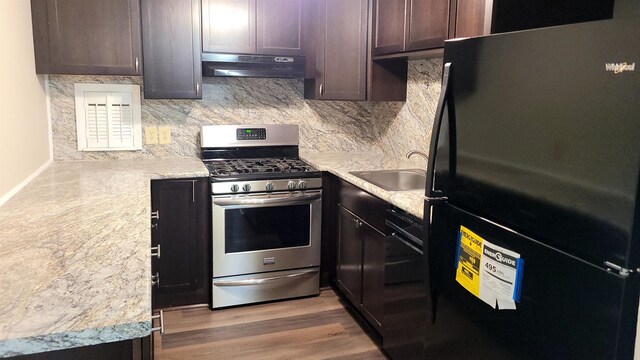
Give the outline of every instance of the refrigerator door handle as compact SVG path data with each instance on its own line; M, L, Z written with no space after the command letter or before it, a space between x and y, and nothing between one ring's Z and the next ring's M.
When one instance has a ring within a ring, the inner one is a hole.
M445 63L443 70L443 74L441 92L437 107L436 114L431 136L430 150L428 158L427 175L425 194L425 198L433 198L442 197L442 192L434 189L435 173L435 164L439 137L445 110L447 108L449 115L450 135L455 134L455 130L450 126L455 124L452 117L453 113L452 106L448 106L450 86L449 82L450 82L452 63ZM455 144L450 142L451 150L455 151ZM453 158L455 154L451 152L451 157ZM455 140L453 137L449 140Z
M427 315L431 322L435 324L438 299L438 287L437 280L440 276L436 273L434 265L430 258L431 215L432 206L445 203L448 199L441 191L435 190L435 162L439 136L446 106L449 115L450 139L450 171L454 171L455 145L455 140L454 115L452 107L448 102L450 99L449 90L450 92L451 63L445 63L443 70L443 74L441 92L436 113L431 139L426 179L424 214L424 228L423 251L425 260L424 263L424 269L427 286L427 298L430 305L427 309Z

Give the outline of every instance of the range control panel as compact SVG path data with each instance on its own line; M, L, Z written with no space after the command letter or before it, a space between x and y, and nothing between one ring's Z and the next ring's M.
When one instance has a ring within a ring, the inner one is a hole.
M266 128L237 128L236 131L236 140L266 140Z

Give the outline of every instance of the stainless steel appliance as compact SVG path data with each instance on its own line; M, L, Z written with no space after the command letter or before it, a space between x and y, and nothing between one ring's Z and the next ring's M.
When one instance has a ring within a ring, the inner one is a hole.
M298 125L259 125L253 126L217 125L201 127L202 159L210 171L212 204L213 279L212 288L212 308L216 308L295 297L319 294L320 237L321 225L322 184L321 173L298 158Z
M203 75L207 77L251 77L274 78L305 78L305 56L284 56L262 55L230 54L214 53L202 53L203 69Z

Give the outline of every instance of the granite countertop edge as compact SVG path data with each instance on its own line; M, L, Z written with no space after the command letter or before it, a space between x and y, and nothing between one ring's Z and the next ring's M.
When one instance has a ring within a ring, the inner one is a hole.
M30 337L4 340L0 341L0 358L2 358L68 349L78 347L95 345L135 339L145 337L151 334L151 318L149 321L145 321L121 324L96 328L34 336Z
M208 171L200 159L195 158L84 161L55 161L0 208L0 269L5 275L0 280L0 289L13 292L13 296L5 296L0 301L0 311L3 315L3 321L0 325L0 358L44 352L141 338L150 335L152 324L151 315L150 230L148 224L151 208L150 180L209 177ZM119 257L123 252L128 255Z
M412 215L420 219L423 219L424 190L408 191L388 191L351 174L352 171L365 171L399 169L426 169L426 163L415 163L403 158L398 158L380 153L362 152L341 152L313 153L309 152L299 155L303 159L319 170L328 172L354 185Z
M207 177L209 172L199 159L195 158L182 159L113 160L95 161L67 161L55 162L7 203L0 207L0 236L13 224L2 223L2 216L6 215L10 219L15 218L16 214L33 210L34 197L41 196L44 191L56 190L64 194L48 200L50 206L56 207L56 202L66 202L65 193L75 196L76 192L68 191L71 187L87 181L96 182L90 172L95 171L102 175L109 174L122 181L133 181L138 185L134 187L136 193L131 195L138 208L132 212L140 216L140 221L129 221L131 228L126 227L117 229L122 233L131 230L140 230L135 224L145 223L150 212L150 180ZM128 340L148 336L151 331L150 289L139 294L145 298L124 322L114 325L112 321L107 321L104 326L94 321L88 326L71 326L67 328L48 324L26 336L13 337L5 335L0 341L0 358ZM300 157L320 170L329 172L348 182L417 217L422 218L423 191L389 192L350 174L349 171L411 168L423 168L423 166L401 159L374 153L339 152L337 153L303 153ZM139 257L133 266L150 267L150 256L141 244L146 241L142 235L151 234L145 230L137 239L140 243L134 249ZM101 186L114 191L113 197L123 196L121 187L112 180ZM137 275L144 273L145 280L150 280L150 271L138 269ZM73 223L78 218L70 217L69 221ZM4 283L0 287L5 288L12 284ZM3 256L11 256L0 253L0 260L4 260ZM100 195L97 201L106 201ZM27 205L21 210L21 202ZM119 297L113 301L121 301ZM34 316L31 310L30 317Z

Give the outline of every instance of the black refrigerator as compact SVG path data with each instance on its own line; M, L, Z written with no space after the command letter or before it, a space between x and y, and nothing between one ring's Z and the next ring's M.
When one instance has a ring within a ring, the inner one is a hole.
M640 157L640 67L640 22L638 18L601 21L450 41L445 43L442 91L432 132L425 199L425 274L428 285L428 330L423 347L427 359L632 359L636 334L640 277L640 203L639 199Z

